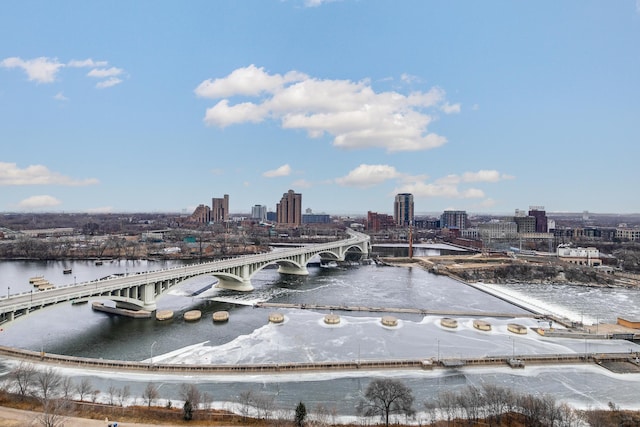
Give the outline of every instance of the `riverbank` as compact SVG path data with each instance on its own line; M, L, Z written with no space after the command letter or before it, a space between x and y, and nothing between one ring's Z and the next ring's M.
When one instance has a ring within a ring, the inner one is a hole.
M500 255L448 255L429 257L397 258L383 258L384 262L391 265L405 266L418 264L426 270L434 274L444 275L468 282L479 282L499 284L512 283L525 283L529 284L544 283L576 284L587 286L599 286L640 287L640 280L632 278L627 275L618 277L613 274L602 273L591 267L583 266L562 262L555 259L516 258Z

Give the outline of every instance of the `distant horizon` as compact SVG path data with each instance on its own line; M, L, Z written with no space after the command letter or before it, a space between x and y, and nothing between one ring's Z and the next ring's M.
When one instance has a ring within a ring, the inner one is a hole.
M8 211L4 212L0 212L0 215L36 215L59 214L78 215L76 214L91 215L121 215L144 214L187 216L193 215L193 211L188 212L172 211L120 211L98 212L76 211ZM315 211L310 214L316 215L345 216L359 216L366 217L368 211L362 212L339 212ZM587 216L640 216L640 212L623 213L607 212L589 212ZM461 210L472 216L500 216L507 217L515 215L515 211L510 213L488 212L476 212ZM554 216L571 215L582 216L585 211L568 212L570 211L549 211L547 210L545 214ZM444 211L442 211L416 212L413 217L426 216L439 217ZM251 213L247 212L230 212L229 216L245 216L250 217ZM393 216L393 212L389 212L371 211L382 214ZM307 215L304 211L302 214Z

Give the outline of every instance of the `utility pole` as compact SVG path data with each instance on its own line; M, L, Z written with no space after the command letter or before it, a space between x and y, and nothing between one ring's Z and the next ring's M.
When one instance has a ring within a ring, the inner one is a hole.
M409 224L409 258L412 259L413 255L413 247L412 228L412 221L410 221Z

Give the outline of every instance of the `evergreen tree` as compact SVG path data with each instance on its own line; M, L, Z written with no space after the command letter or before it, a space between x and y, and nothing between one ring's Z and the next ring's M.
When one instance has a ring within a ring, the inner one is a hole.
M300 401L295 410L295 426L300 427L304 426L304 423L307 415L307 411L305 405L301 402Z

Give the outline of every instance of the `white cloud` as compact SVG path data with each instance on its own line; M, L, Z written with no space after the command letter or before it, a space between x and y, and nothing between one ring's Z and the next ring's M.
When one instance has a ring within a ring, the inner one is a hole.
M480 170L476 172L467 172L462 175L462 182L497 182L503 180L507 180L512 179L515 177L506 174L502 174L495 170Z
M403 73L400 78L404 83L410 84L420 82L420 78L416 76Z
M121 83L123 81L122 80L116 77L112 77L108 79L100 82L96 83L96 88L101 89L112 87Z
M485 197L485 193L482 189L474 188L461 188L462 185L470 183L495 183L500 181L514 179L514 177L494 170L480 170L476 172L466 172L461 175L452 174L441 177L431 183L427 183L425 177L411 177L403 176L402 183L395 190L396 193L406 192L413 193L415 197L423 197L427 198L434 197L476 199Z
M300 179L298 180L297 180L292 183L292 187L299 188L310 188L312 187L312 183L304 179Z
M294 71L288 73L283 76L279 74L270 75L264 71L263 67L258 68L253 64L247 67L237 69L224 78L218 78L212 81L211 79L203 81L195 90L196 95L200 97L211 98L220 98L237 95L255 96L265 92L272 93L287 83L307 79L306 75Z
M67 64L69 67L78 68L87 68L104 67L108 65L108 61L93 61L93 60L89 58L90 59L80 60L72 60Z
M221 127L225 127L229 125L245 122L252 122L256 123L262 121L264 117L260 107L252 103L243 103L230 106L227 99L219 101L214 107L212 107L206 110L205 121L209 124Z
M252 65L233 71L226 77L203 81L195 90L197 96L215 99L223 98L205 112L204 122L208 125L223 127L234 124L247 123L257 123L269 119L280 121L282 128L305 130L312 139L327 134L334 136L333 144L338 147L353 149L379 147L391 152L425 150L446 144L446 138L427 130L434 117L426 111L430 109L442 109L454 112L459 109L459 104L452 105L445 101L445 92L436 86L425 92L414 92L407 95L396 92L375 92L367 79L356 82L348 80L319 80L293 70L284 75L267 73L264 69ZM245 100L233 105L229 98L234 97L260 97L255 103Z
M317 7L322 5L323 4L334 2L339 0L304 0L304 5L307 7Z
M219 176L224 174L224 169L219 168L215 168L210 171L212 175Z
M52 196L46 195L39 195L30 197L19 202L18 207L22 209L38 209L51 207L60 205L61 201Z
M346 176L336 179L335 182L343 186L366 188L376 185L388 180L398 178L400 175L393 166L385 165L371 165L361 164L355 169L349 172Z
M123 73L122 69L116 67L112 67L107 69L103 68L97 68L90 70L87 74L87 76L92 77L100 78L111 77L119 75Z
M61 101L68 101L68 98L64 96L65 95L61 92L58 92L54 97L54 99Z
M479 198L484 197L483 191L478 189L469 189L461 191L456 184L440 183L434 183L416 182L412 184L406 184L393 190L396 193L412 193L417 198L430 198L434 197L453 198Z
M291 168L289 164L286 164L281 166L276 169L264 172L262 176L270 178L277 177L288 176L291 172Z
M63 67L76 68L94 68L86 74L90 77L105 79L96 84L96 88L101 89L115 86L123 81L115 76L124 74L124 70L116 67L106 68L96 68L99 67L107 67L108 61L95 61L91 59L77 60L71 60L66 64L59 62L57 58L42 57L26 60L16 57L9 57L0 61L0 67L7 68L20 68L26 72L29 81L34 81L38 83L51 83L55 81L58 73Z
M24 60L18 57L11 57L3 60L0 65L5 68L20 68L26 72L29 81L35 81L38 83L51 83L55 81L58 71L65 66L56 59L54 58L40 57L28 60Z
M49 170L46 166L40 165L32 165L22 169L18 168L15 163L10 163L0 162L0 186L44 185L82 186L98 184L99 180L93 178L81 180L76 180L71 178Z
M451 104L447 102L445 102L440 108L445 114L449 114L460 113L461 109L461 105L459 103L455 104Z

